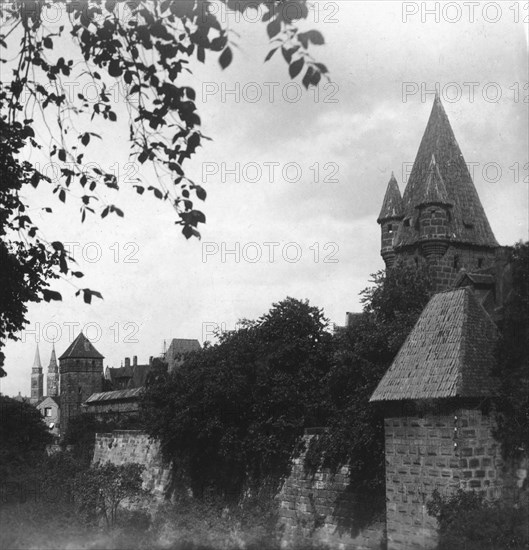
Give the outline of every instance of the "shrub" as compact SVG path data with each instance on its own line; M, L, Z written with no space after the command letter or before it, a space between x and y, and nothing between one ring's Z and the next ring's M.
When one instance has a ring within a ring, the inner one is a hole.
M460 491L448 497L441 497L438 492L434 491L431 501L427 503L427 509L429 514L437 518L439 523L439 539L438 550L520 550L529 548L529 507L527 502L514 504L510 504L502 501L490 502L486 501L480 493Z

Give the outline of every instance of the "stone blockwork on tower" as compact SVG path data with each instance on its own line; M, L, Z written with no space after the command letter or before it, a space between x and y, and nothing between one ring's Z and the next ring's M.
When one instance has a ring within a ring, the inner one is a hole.
M444 290L452 285L461 269L471 271L488 267L494 264L499 246L491 229L464 159L440 100L436 97L428 123L417 154L407 186L401 200L397 182L393 175L388 185L381 212L377 221L381 226L382 239L381 253L387 268L391 268L397 259L412 265L428 264L435 291Z
M101 392L103 383L103 357L86 337L81 332L59 359L60 377L61 419L61 435L65 433L70 420L82 413L82 405L92 394Z
M497 426L495 416L490 410L490 399L495 395L498 382L492 375L495 359L494 351L499 332L492 318L499 312L491 295L502 298L508 290L508 284L499 277L495 286L493 276L485 270L479 274L461 274L457 288L435 294L428 303L411 332L370 399L383 406L385 419L386 511L388 550L435 549L437 541L437 521L427 513L426 505L436 489L445 496L459 489L483 491L488 498L515 498L517 489L513 474L523 466L503 463L500 445L494 437Z
M490 499L501 496L504 480L500 474L503 468L500 446L493 438L494 416L483 412L474 404L451 403L426 412L385 417L385 443L388 550L420 550L435 549L437 542L437 520L427 513L426 505L435 490L445 497L458 489L482 490Z

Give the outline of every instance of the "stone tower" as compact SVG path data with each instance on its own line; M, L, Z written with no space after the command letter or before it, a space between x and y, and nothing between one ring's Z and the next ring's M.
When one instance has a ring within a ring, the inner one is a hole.
M397 258L413 265L428 264L434 283L434 290L441 291L451 286L462 268L471 271L492 266L499 246L491 229L473 182L441 101L437 95L406 187L401 200L397 183L393 176L389 182L381 212L377 221L381 225L382 239L381 254L388 268L392 267Z
M30 403L35 404L42 399L43 395L43 372L40 357L38 343L36 349L31 375L31 392Z
M60 382L61 414L61 436L65 433L70 420L81 413L81 405L91 395L102 391L103 373L103 357L85 336L82 331L67 349L59 358Z
M48 368L47 377L47 395L51 397L56 397L59 393L59 375L55 349L53 344L53 347Z

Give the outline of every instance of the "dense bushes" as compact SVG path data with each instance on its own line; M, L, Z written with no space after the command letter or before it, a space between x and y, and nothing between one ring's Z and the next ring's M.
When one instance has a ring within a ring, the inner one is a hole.
M322 408L322 379L330 368L332 339L321 311L305 302L287 298L256 321L245 321L238 331L221 335L219 344L192 354L178 371L148 387L142 403L148 432L161 440L163 451L189 478L195 494L200 495L212 490L228 499L236 499L245 488L258 486L265 480L278 479L288 468L292 453L305 426L326 422L326 416Z
M66 433L61 443L63 447L72 446L73 455L86 465L89 465L93 455L96 433L108 433L120 429L124 430L133 429L140 429L144 426L138 416L124 416L116 418L109 417L104 420L99 419L95 416L90 414L82 414L70 420Z
M427 503L427 509L429 514L437 518L439 522L439 539L438 550L520 550L529 548L529 506L527 502L519 503L515 505L499 502L486 502L479 493L460 491L450 496L443 497L435 490L432 500Z
M363 292L364 313L335 338L335 355L333 365L324 380L324 408L328 411L329 430L320 437L312 440L306 459L306 468L316 470L321 464L335 470L340 464L349 463L351 471L351 481L357 490L383 492L384 480L384 435L383 416L378 408L369 402L370 397L420 315L430 296L431 285L427 271L397 264L391 271L375 273L373 280L374 284Z
M19 401L0 395L0 480L8 480L14 477L23 476L26 470L39 464L45 454L46 445L52 442L52 437L38 410L28 403Z
M501 385L495 403L498 421L498 428L494 435L502 444L504 455L508 457L529 452L529 242L519 243L513 247L510 256L511 266L512 288L505 304L503 320L500 326L501 335L497 350L497 365L494 373L498 376Z

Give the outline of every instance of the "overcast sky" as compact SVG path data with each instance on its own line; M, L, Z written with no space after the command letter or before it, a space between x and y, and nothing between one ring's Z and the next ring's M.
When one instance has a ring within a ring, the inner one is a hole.
M1 380L2 393L30 395L30 370L38 337L43 367L47 367L54 338L59 356L82 327L105 358L105 365L119 367L124 357L137 355L141 364L162 351L164 339L183 338L210 339L215 324L231 330L239 318L256 318L288 295L322 307L331 322L343 325L346 311L360 311L359 292L368 285L370 275L384 266L379 254L380 232L376 221L391 170L403 191L431 109L435 84L439 82L441 98L498 242L507 245L528 237L528 54L526 2L487 2L474 7L448 1L435 15L433 2L319 1L302 28L319 28L327 43L312 50L314 56L329 67L333 84L308 93L289 81L286 65L280 55L264 65L263 60L270 48L264 25L227 14L226 21L238 46L232 66L221 72L215 55L204 66L194 62L190 83L196 88L204 133L211 138L187 166L188 174L205 187L209 195L203 207L208 223L201 228L202 240L186 241L179 231L170 205L131 190L126 180L136 168L128 164L128 134L124 107L118 96L118 124L92 127L104 137L102 143L89 146L90 159L107 169L119 166L121 191L107 196L125 212L125 217L89 218L81 225L77 202L70 200L63 207L45 186L26 195L35 220L47 239L79 243L74 254L85 277L81 285L100 291L105 298L88 305L74 296L75 288L61 281L52 287L62 292L64 302L29 306L29 325L20 342L9 342L5 348L8 377ZM74 54L75 47L66 37L60 45ZM53 206L53 215L39 213L42 206ZM224 253L239 248L239 257Z

